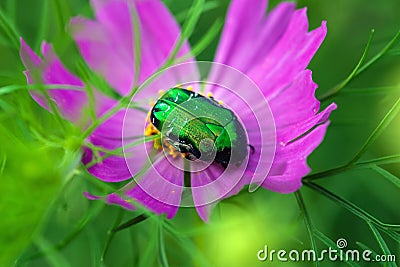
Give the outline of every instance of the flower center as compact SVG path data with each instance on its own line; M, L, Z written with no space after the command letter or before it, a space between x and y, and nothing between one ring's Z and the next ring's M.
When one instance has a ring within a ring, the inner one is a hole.
M150 136L159 135L160 137L155 139L153 142L153 147L157 150L162 150L164 147L168 153L170 155L174 158L176 158L181 153L182 157L186 157L186 153L182 153L178 151L175 147L170 144L165 138L161 139L161 132L151 123L150 116L150 111L147 117L147 126L146 126L144 135L146 136Z

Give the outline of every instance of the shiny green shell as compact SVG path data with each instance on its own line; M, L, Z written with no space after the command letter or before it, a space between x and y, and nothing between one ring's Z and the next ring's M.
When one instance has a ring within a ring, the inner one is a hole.
M248 154L247 138L244 128L232 111L224 107L216 101L195 92L180 88L172 88L160 97L153 107L150 114L150 119L152 123L161 133L161 138L165 138L165 140L181 153L185 153L189 159L198 159L206 161L212 160L221 164L225 169L230 162L239 166Z

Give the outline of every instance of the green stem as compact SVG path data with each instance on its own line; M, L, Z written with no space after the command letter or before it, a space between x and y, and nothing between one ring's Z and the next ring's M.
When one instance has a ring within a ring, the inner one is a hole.
M124 215L124 211L121 207L118 211L118 213L113 225L107 233L107 236L104 248L103 249L100 260L103 264L104 263L106 254L107 254L108 250L113 239L116 233L116 232L112 230L115 229L121 222Z
M314 190L323 195L337 204L345 208L358 217L367 222L370 222L382 229L390 231L400 231L400 225L387 224L382 222L367 212L350 202L338 196L326 189L312 182L308 181L303 181L304 185Z
M141 222L149 218L149 217L144 214L142 214L120 225L113 229L111 230L115 233L128 228Z
M385 162L389 162L396 161L399 156L400 155L396 155L368 161L358 162L373 142L375 142L395 117L396 117L400 110L400 98L399 98L374 130L360 149L353 158L346 164L342 166L329 170L309 175L303 178L303 181L308 181L322 178L327 177L353 169L357 166L364 167L368 167L373 163L377 163L384 164Z
M374 130L368 138L367 140L356 155L354 157L347 165L351 165L358 161L361 157L366 151L372 143L376 141L377 139L387 127L396 116L400 110L400 98L399 98L392 107L382 120Z
M313 232L314 232L312 223L307 210L301 193L300 190L299 190L294 193L300 210L303 216L304 220L307 230L311 245L312 249L318 254L317 246L315 241ZM317 261L314 262L315 266L319 266L319 262Z
M162 220L160 220L159 225L158 242L159 253L158 254L160 263L162 267L169 267L169 265L165 249L165 245L163 228L163 224Z
M372 30L370 36L370 37L363 54L359 62L349 76L343 81L337 85L320 97L320 101L325 101L331 98L339 93L343 88L349 84L349 82L362 73L384 56L385 56L390 49L396 44L400 37L400 32L399 30L389 43L378 53L371 59L363 65L361 64L364 62L368 52L370 45L372 41L374 30Z
M366 46L362 55L358 63L348 77L330 90L319 98L321 102L322 101L328 100L340 92L343 88L347 86L351 80L357 76L360 72L359 71L367 56L374 34L374 30L371 30L370 36Z

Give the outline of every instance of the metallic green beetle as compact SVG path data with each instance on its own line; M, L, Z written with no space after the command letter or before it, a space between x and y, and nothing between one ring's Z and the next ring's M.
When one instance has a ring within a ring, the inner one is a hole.
M227 168L229 162L239 166L248 154L246 133L244 128L232 111L224 107L212 98L208 98L195 92L180 88L172 88L160 97L153 107L150 114L150 119L152 123L161 133L161 137L174 147L178 151L185 154L188 159L197 159L216 162Z

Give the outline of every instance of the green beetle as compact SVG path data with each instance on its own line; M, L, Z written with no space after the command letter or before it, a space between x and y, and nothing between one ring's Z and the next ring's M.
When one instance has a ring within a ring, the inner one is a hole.
M214 161L226 168L229 162L237 165L241 164L248 154L246 133L244 128L232 111L224 107L212 98L207 98L202 95L192 91L180 88L171 88L159 98L153 107L150 114L150 119L153 125L161 132L161 136L178 151L185 154L188 159L199 159L205 161Z

